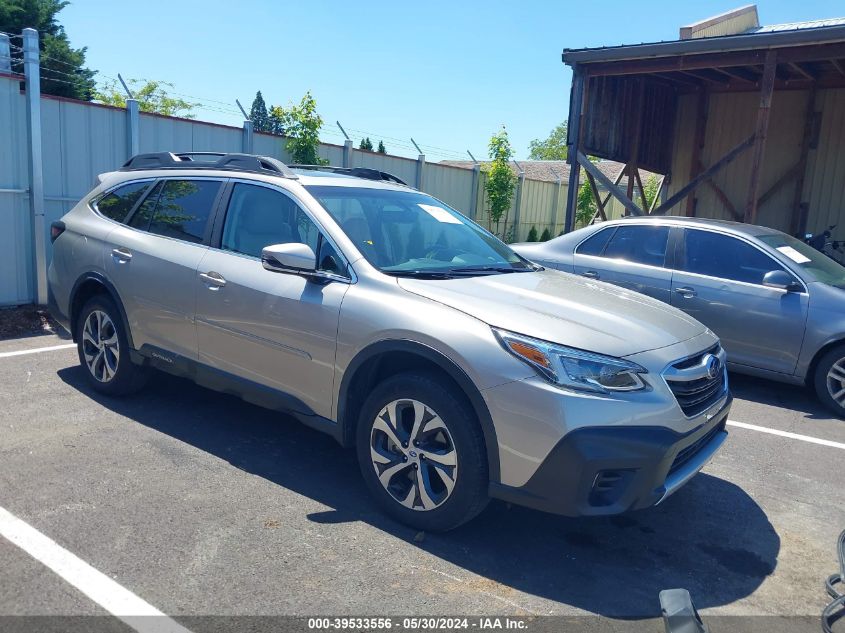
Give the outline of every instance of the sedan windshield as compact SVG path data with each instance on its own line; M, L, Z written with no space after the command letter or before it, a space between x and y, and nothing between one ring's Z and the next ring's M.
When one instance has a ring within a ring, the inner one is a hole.
M823 253L803 242L786 234L778 233L767 235L759 235L758 239L777 250L819 281L831 285L839 287L845 287L845 268L841 265Z
M494 236L458 212L432 197L415 191L327 186L306 186L307 190L319 201L370 263L386 274L435 278L531 271L534 267Z

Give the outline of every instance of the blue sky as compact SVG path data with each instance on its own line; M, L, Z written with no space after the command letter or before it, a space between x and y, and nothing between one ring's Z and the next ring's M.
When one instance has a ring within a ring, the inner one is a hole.
M410 136L422 145L429 159L465 158L467 148L479 159L486 155L486 141L503 123L507 128L518 159L527 156L529 140L544 136L567 115L570 74L559 58L563 48L677 39L680 26L744 4L743 0L696 2L655 0L587 2L489 1L454 0L333 2L312 0L294 2L194 0L119 2L112 0L75 0L59 15L74 46L88 46L88 65L106 75L172 81L175 92L196 98L215 110L197 110L197 118L236 125L242 123L233 101L238 97L248 111L256 91L261 90L268 104L287 104L311 89L326 124L322 140L341 144L342 138L333 121L339 120L356 142L366 133L375 143L382 138L391 153L414 156ZM763 0L757 4L762 24L769 24L845 15L842 0Z

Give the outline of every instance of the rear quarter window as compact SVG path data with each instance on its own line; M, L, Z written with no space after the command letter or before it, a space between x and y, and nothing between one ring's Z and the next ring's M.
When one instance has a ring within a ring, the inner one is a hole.
M601 256L611 237L616 229L616 227L608 227L597 232L578 245L576 252L577 254L595 256Z
M94 207L101 215L118 222L124 222L127 216L152 183L151 181L144 181L125 184L113 190L95 202Z

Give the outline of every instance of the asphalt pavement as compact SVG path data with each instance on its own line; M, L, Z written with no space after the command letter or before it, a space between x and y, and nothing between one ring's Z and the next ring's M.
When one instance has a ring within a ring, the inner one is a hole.
M831 417L806 390L732 375L735 402L730 419L767 430L730 426L727 443L700 475L659 507L613 518L564 518L494 502L473 522L447 534L420 534L383 516L365 492L353 454L325 436L281 415L165 375L156 375L143 393L124 399L105 398L87 387L73 347L15 355L9 353L68 344L54 335L0 342L0 507L138 598L173 618L215 615L432 615L436 614L601 615L615 622L659 616L658 591L675 587L688 588L703 616L807 616L813 624L827 600L822 580L836 569L835 538L845 526L845 421ZM19 546L0 536L0 615L105 615L103 607ZM796 436L829 441L825 446Z

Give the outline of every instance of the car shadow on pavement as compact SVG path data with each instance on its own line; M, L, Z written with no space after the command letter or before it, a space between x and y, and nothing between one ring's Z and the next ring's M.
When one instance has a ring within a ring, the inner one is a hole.
M812 389L802 385L792 385L741 374L731 373L729 378L731 391L735 397L765 405L798 412L811 419L836 419L834 415L820 403Z
M156 374L145 392L121 400L92 392L79 366L59 370L59 378L114 412L223 459L238 468L327 505L331 510L309 514L308 520L325 524L363 521L471 573L456 583L455 591L484 592L507 598L516 590L606 616L620 618L659 617L658 594L661 589L682 587L690 590L699 608L727 605L752 594L776 567L781 541L761 507L736 484L702 473L657 508L614 517L600 518L568 518L545 514L495 501L475 520L447 534L420 534L385 517L370 498L361 479L353 451L342 449L333 439L279 414L162 374Z

